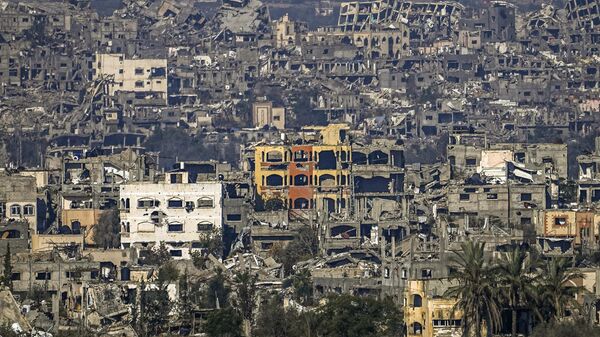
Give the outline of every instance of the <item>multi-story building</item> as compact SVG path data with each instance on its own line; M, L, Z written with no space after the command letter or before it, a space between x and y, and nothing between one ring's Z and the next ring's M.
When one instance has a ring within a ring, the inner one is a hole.
M404 321L407 328L407 336L433 337L440 336L461 336L463 332L463 315L461 310L455 309L457 300L454 298L444 298L445 291L454 284L449 280L436 279L436 280L409 280L405 289L404 308Z
M292 21L291 22L287 13L279 19L272 23L274 39L275 39L275 44L277 48L283 48L289 45L294 45L298 39L298 35L304 30L308 27L299 22Z
M274 127L280 130L285 129L285 108L281 107L273 107L273 103L270 101L263 100L253 103L252 109L253 123L255 127L261 128L265 126Z
M71 234L84 234L86 244L91 245L95 244L94 239L94 231L102 213L107 210L118 206L119 194L119 186L124 183L136 181L153 181L155 169L153 157L145 155L139 155L130 149L117 154L104 156L89 156L85 158L74 156L61 158L62 169L61 188L59 202L59 217L62 229L68 228Z
M591 204L600 201L600 137L595 138L595 150L593 154L581 155L577 157L578 169L578 202L586 204Z
M109 93L112 97L118 92L134 93L135 97L139 96L144 97L151 95L155 98L167 102L167 58L148 58L130 59L126 58L124 54L96 54L94 65L94 79L98 79L103 78L112 80L108 85Z
M550 255L562 255L566 253L574 254L574 248L579 247L586 250L593 249L597 249L600 224L600 214L594 211L586 210L580 210L561 209L557 210L545 210L537 212L534 218L537 237L537 242L538 247L543 254Z
M120 195L121 223L121 244L123 248L133 247L139 250L149 249L164 243L171 255L176 259L188 259L192 250L199 250L203 248L202 240L222 230L222 186L220 182L203 182L189 183L188 172L182 171L175 171L166 174L164 182L154 183L130 183L121 185Z
M38 225L43 226L44 217L41 217L38 222L38 195L36 185L36 181L35 177L11 175L2 175L0 179L0 220L4 221L10 219L25 221L29 223L29 228L34 234L37 230ZM44 204L40 201L40 205Z
M255 165L254 178L257 192L264 202L273 199L279 199L290 209L322 209L332 212L339 212L349 209L351 179L350 175L351 147L346 133L349 128L343 124L333 124L323 128L318 128L321 140L317 142L306 142L296 145L283 143L278 145L261 145L255 147Z

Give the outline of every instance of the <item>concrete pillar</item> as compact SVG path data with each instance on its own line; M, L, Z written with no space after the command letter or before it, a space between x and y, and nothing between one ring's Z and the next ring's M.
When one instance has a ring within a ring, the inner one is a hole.
M54 317L54 323L53 330L54 332L58 332L60 322L59 311L60 290L60 283L58 289L57 293L52 294L52 300L51 298L52 304L52 313Z
M395 240L395 236L394 234L391 238L392 250L392 260L395 260L396 244Z

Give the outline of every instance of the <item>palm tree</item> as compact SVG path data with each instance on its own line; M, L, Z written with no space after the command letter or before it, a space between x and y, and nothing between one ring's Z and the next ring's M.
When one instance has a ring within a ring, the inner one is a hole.
M571 262L568 258L554 258L547 262L538 287L539 297L539 301L542 307L546 308L549 320L555 321L564 317L564 309L571 305L576 305L575 299L575 295L581 291L583 287L575 285L575 280L584 277L581 273L569 270Z
M530 298L534 297L535 291L535 283L537 276L531 272L535 266L527 256L526 251L517 248L501 258L497 266L499 282L505 298L511 311L511 336L516 337L517 333L517 310L525 306Z
M468 241L461 244L462 251L456 252L452 259L459 269L454 271L451 276L458 281L458 284L449 288L444 295L459 298L453 310L458 309L462 311L464 324L465 334L469 334L471 329L475 329L476 336L481 337L482 324L485 320L488 336L499 327L501 319L501 312L500 305L498 300L499 296L495 278L496 274L494 269L487 265L484 256L484 251L485 243L480 243Z

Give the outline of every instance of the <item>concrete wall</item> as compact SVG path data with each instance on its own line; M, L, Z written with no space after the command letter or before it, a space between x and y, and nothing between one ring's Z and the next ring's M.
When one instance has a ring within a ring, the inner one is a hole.
M189 258L193 242L198 241L202 238L222 230L222 183L214 182L188 183L186 179L184 183L134 183L121 185L120 196L121 202L130 207L121 208L121 243L124 248L130 247L141 248L142 244L152 243L157 245L161 242L164 242L175 258ZM154 206L141 206L137 202L154 200ZM212 207L202 205L201 203L212 200ZM169 201L175 202L181 200L181 207L172 203L169 208Z
M142 92L157 92L162 93L166 102L167 96L167 59L125 59L124 54L96 54L96 61L94 64L94 70L96 79L103 75L114 77L114 84L110 84L110 94L114 96L117 91Z

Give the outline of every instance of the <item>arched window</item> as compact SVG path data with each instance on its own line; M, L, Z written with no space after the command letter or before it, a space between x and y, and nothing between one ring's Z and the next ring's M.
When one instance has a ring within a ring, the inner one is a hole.
M308 209L309 207L309 202L307 199L303 198L299 198L294 200L294 209Z
M333 175L327 174L325 174L320 176L318 182L319 186L327 187L331 187L336 185L335 177Z
M284 184L283 179L281 176L274 174L273 174L266 177L266 185L269 186L281 186Z
M207 231L211 231L213 227L213 225L211 222L207 221L202 221L197 224L197 231L202 232Z
M71 230L73 234L80 234L81 232L81 224L79 220L75 220L71 221Z
M420 295L416 294L414 294L413 297L413 307L418 308L418 307L422 307L422 297Z
M140 208L149 208L158 207L160 203L159 201L151 198L142 198L137 200L137 207ZM126 206L128 206L128 202L126 200Z
M372 151L374 152L369 153L368 158L369 164L387 164L388 162L388 154L384 153L385 152L378 150Z
M213 208L214 206L214 202L212 198L208 197L202 197L198 199L197 203L197 207L200 208Z
M140 232L148 232L150 233L155 232L155 227L154 223L148 222L142 222L137 224L137 231Z
M168 232L183 232L184 227L182 223L174 222L168 224Z
M422 333L422 329L423 329L421 324L417 322L413 323L413 334L416 335L421 335Z
M183 208L183 200L175 197L168 200L168 208Z
M294 185L297 186L305 186L309 184L307 176L303 174L299 174L299 175L294 176Z
M10 207L10 212L11 216L20 216L21 214L21 206L16 204Z
M35 215L35 209L33 205L29 204L28 204L23 207L23 214L26 216L31 216Z

